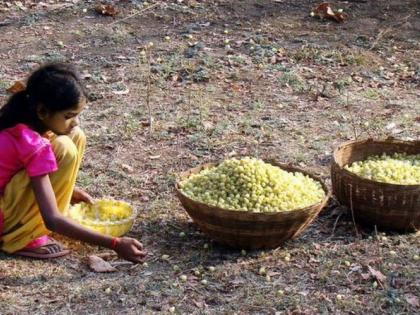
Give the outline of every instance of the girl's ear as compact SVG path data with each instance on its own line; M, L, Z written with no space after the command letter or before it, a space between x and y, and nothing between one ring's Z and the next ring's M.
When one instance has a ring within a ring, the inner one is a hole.
M48 112L47 110L43 104L38 104L36 110L37 115L38 117L41 121L48 117Z

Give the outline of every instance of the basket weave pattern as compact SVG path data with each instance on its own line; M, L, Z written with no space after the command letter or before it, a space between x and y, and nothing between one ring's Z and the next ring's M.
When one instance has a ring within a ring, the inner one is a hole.
M339 146L334 152L334 157L331 166L331 175L333 191L340 203L341 203L353 210L354 216L356 221L370 225L376 225L384 229L405 230L414 230L420 228L420 185L400 185L377 182L363 178L343 168L346 165L358 161L365 160L368 156L395 153L420 154L420 142L416 141L411 142L407 141L387 140L382 141L369 139L358 141L349 141Z
M176 192L179 199L183 206L191 217L201 230L220 243L233 247L242 248L273 248L278 246L283 242L288 239L296 237L310 224L327 202L330 194L326 186L316 177L300 169L286 165L270 162L272 164L278 166L287 171L300 172L313 178L321 183L326 195L322 201L312 206L296 210L273 213L257 213L241 211L228 210L214 206L209 205L193 200L184 194L179 188L179 181L176 185ZM181 174L181 179L189 176L215 164L205 164Z

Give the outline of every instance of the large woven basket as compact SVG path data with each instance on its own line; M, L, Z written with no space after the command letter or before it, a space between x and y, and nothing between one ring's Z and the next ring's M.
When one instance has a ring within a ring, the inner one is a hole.
M357 222L386 229L399 230L414 230L420 228L420 185L401 185L384 183L378 182L363 178L343 168L346 165L353 162L365 160L369 156L375 155L399 153L416 154L420 153L420 141L403 141L390 139L384 140L378 140L366 139L368 140L350 141L339 146L334 150L333 159L331 166L331 173L333 192L341 203L345 205L351 210L353 210L354 217Z
M273 213L256 213L250 212L229 210L195 201L185 195L179 188L179 180L176 185L176 193L186 211L201 230L220 243L233 247L240 248L272 248L277 247L286 240L298 236L313 220L325 205L330 195L329 190L320 179L301 169L287 165L280 164L270 161L271 164L278 166L287 171L296 172L300 172L320 182L325 192L325 198L320 202L309 207L288 211ZM180 174L180 180L200 171L205 168L216 165L212 162L192 169L184 173Z

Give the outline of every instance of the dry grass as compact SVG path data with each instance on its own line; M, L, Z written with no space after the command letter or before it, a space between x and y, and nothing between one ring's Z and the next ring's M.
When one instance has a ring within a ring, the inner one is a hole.
M71 60L90 77L85 81L91 93L91 103L83 115L83 127L88 135L88 147L78 183L96 197L109 196L129 201L139 209L139 217L130 235L141 239L149 252L148 266L120 265L118 273L96 274L87 269L86 256L104 250L71 240L63 239L74 251L69 257L54 261L35 261L0 255L0 308L2 314L32 313L37 314L144 314L167 313L174 307L176 314L411 314L418 312L414 299L419 297L419 235L378 234L373 230L360 227L361 238L356 237L347 212L333 202L300 237L275 250L243 252L223 247L213 242L194 227L173 194L174 175L200 163L238 155L272 157L284 162L293 162L318 173L328 182L331 151L334 146L353 137L355 127L361 136L393 135L400 138L416 138L420 136L418 120L419 70L416 62L419 51L418 31L419 15L414 13L396 35L388 32L371 45L385 24L392 26L404 12L395 7L391 20L381 21L379 17L383 8L361 3L348 3L345 8L351 15L349 21L341 25L309 19L307 15L315 1L288 2L254 1L184 1L187 5L169 1L154 1L162 4L143 14L111 25L112 20L95 14L85 2L47 13L36 9L22 11L12 6L8 12L13 24L1 26L0 43L0 101L7 99L3 89L42 61L64 58ZM119 3L120 18L133 14L142 1ZM382 272L387 280L380 282L369 274L368 266ZM140 52L151 40L150 59L141 58ZM150 117L154 118L152 131L147 123ZM258 272L262 266L268 271L264 276ZM224 39L229 39L231 48L225 48ZM188 276L187 282L180 280L181 273ZM406 0L404 8L415 4ZM48 35L39 40L39 33ZM161 260L164 253L170 260Z

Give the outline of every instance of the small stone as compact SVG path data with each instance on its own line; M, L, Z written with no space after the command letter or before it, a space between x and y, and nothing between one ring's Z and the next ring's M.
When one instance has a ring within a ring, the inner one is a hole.
M165 254L161 256L161 259L164 260L168 260L169 259L169 255Z
M121 164L121 168L122 168L124 172L129 173L133 173L134 170L130 165L126 164Z
M413 258L413 260L418 261L419 259L419 255L414 255Z
M337 300L342 300L343 299L343 295L339 294L337 294L336 297Z
M260 275L266 275L266 268L264 267L260 267L259 272Z
M189 278L185 275L180 275L180 277L179 277L181 281L186 282L188 279Z
M374 281L372 285L372 286L374 289L377 288L378 284L377 281Z
M206 242L203 246L204 249L208 249L209 247L209 246Z
M105 289L105 293L108 294L110 294L112 290L111 291L111 287L110 289L109 287Z
M181 268L177 265L174 265L173 268L174 271L179 271L180 269Z
M179 237L184 238L186 236L185 232L180 232L179 235Z
M284 295L284 290L280 289L278 290L277 291L277 295L282 296Z
M145 261L142 265L144 266L142 267L148 267L148 263L146 262Z
M199 270L194 270L194 275L196 276L200 276L201 274Z
M395 250L390 250L392 251L389 251L389 254L392 256L397 256L398 255L397 252L393 251Z
M173 307L171 307L168 309L170 313L174 313L175 311L175 307L171 306Z
M349 267L350 265L351 267L351 263L348 261L344 261L344 264Z
M214 272L215 271L215 267L213 266L209 266L208 269L210 272Z
M247 253L246 250L242 249L241 251L241 255L244 256L246 256Z
M202 283L200 284L207 285L208 283L209 282L205 279L202 279L200 282Z

